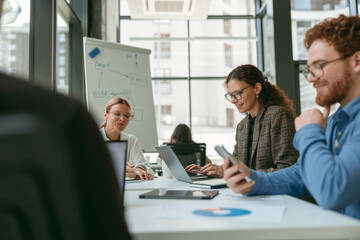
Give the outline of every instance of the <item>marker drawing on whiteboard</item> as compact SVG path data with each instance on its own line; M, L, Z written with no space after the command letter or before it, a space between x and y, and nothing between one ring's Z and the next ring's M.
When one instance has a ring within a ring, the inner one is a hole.
M98 83L98 88L100 88L102 76L103 74L103 72L100 72L100 75Z
M95 47L97 48L95 48L90 52L87 54L91 57L89 58L93 58L99 54L100 52L99 48Z

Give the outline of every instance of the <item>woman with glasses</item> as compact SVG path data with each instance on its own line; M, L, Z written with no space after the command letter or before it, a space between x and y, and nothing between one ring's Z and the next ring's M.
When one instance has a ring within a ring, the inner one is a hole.
M272 172L292 165L297 161L298 153L293 146L292 142L295 133L294 120L296 113L294 104L280 88L270 83L267 79L257 67L248 64L239 66L230 73L224 83L224 85L228 93L224 96L243 114L247 116L238 124L236 132L236 143L234 147L233 155L252 169L268 172ZM209 164L199 170L202 171L214 172L220 168L214 164ZM223 177L223 172L221 168L219 177ZM209 171L209 169L214 169L214 171Z
M143 153L137 138L134 135L123 132L126 128L130 121L134 116L131 112L131 108L129 104L124 98L117 97L110 100L106 105L104 115L105 122L100 125L100 132L104 139L104 140L109 141L127 140L127 155L128 159L126 171L127 177L134 178L138 178L142 180L151 180L154 173L149 164L144 157Z

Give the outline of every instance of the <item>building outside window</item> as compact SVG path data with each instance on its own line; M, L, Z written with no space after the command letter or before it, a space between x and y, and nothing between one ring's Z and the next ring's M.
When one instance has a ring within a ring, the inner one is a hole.
M349 15L349 6L347 0L328 0L324 1L312 0L292 0L291 4L292 37L293 55L294 60L303 60L304 64L302 68L306 67L307 53L303 43L306 31L317 23L326 18L339 16L340 14ZM316 96L316 92L313 87L312 84L308 83L300 71L299 79L301 112L307 109L310 109L316 106L314 100ZM338 106L334 106L331 111L334 111Z
M227 19L225 19L223 20L224 24L224 33L230 35L231 35L231 20ZM224 17L225 16L228 14L224 13Z
M63 17L59 14L57 14L57 31L56 54L56 88L57 92L67 95L69 95L69 38L69 23L66 23Z
M172 88L171 81L165 79L171 77L171 69L168 69L158 68L154 70L154 77L158 78L162 78L164 79L160 81L156 81L152 82L158 86L154 86L154 91L157 96L157 94L164 95L168 95L172 94Z
M223 2L229 5L231 5L231 0L223 0Z
M162 123L165 125L171 125L173 123L172 110L172 106L170 105L162 105L161 107Z
M234 109L227 108L226 110L227 122L227 127L234 127Z
M225 43L224 46L224 50L225 62L225 66L232 68L233 67L233 63L232 46L228 44Z
M23 0L17 2L18 6L14 5L12 6L16 7L20 7L22 9L12 23L5 24L1 26L0 43L0 48L1 52L0 57L0 70L7 73L12 74L25 79L29 79L29 48L30 40L29 42L30 30L30 0Z
M126 0L120 0L120 43L152 50L150 57L150 62L157 127L159 143L168 142L175 127L182 122L191 127L194 140L198 142L207 142L207 155L212 159L221 159L214 150L215 145L222 144L232 151L235 142L236 124L244 117L224 96L226 90L223 84L226 76L236 66L243 64L249 64L257 65L256 35L255 20L247 18L239 19L238 15L255 16L255 6L254 1L243 0L231 1L211 1L210 8L208 14L217 18L202 20L135 20L128 17L130 15ZM224 16L225 11L228 15Z
M155 41L154 44L154 50L155 58L170 58L171 56L171 48L170 41L165 41L159 40L161 41ZM163 38L169 38L170 36L170 34L166 34L162 33L161 35L160 33L160 39ZM159 35L156 33L153 35L156 37Z

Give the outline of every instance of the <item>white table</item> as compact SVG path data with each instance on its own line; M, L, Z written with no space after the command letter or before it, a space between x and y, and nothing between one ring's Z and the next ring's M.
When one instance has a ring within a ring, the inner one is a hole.
M138 195L154 188L183 189L190 189L187 183L179 182L173 179L169 180L159 179L152 182L136 183L131 183L126 185L125 198L125 215L128 227L135 240L148 239L162 239L166 240L185 239L207 240L214 239L218 240L233 239L360 239L360 221L345 216L336 212L324 210L313 204L285 195L277 196L269 199L258 197L237 199L240 208L243 204L274 206L285 206L285 211L283 216L281 222L255 222L233 221L219 219L209 221L205 219L201 221L192 219L173 219L156 217L162 210L162 205L167 204L171 204L178 205L180 202L186 209L186 206L204 201L211 201L218 203L226 204L230 200L221 199L225 191L230 192L226 189L220 191L220 195L211 200L174 200L152 199L139 199Z

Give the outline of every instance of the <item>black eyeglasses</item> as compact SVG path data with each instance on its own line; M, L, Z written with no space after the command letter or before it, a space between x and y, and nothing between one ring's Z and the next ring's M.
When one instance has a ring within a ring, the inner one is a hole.
M345 56L332 60L319 64L320 63L316 63L309 66L307 66L307 68L302 71L303 75L304 75L305 79L309 79L308 78L310 74L315 78L319 78L322 77L324 73L323 70L324 67L329 64L336 61L342 60L350 56L352 55L349 55L349 56Z
M242 96L242 94L244 91L245 90L251 86L251 85L248 86L240 90L236 91L235 91L232 93L228 93L224 95L227 100L231 102L232 100L232 98L234 98L238 100L241 100Z
M129 121L133 119L134 115L135 114L129 113L113 112L111 112L115 119L120 119L123 115L123 119L126 121Z

